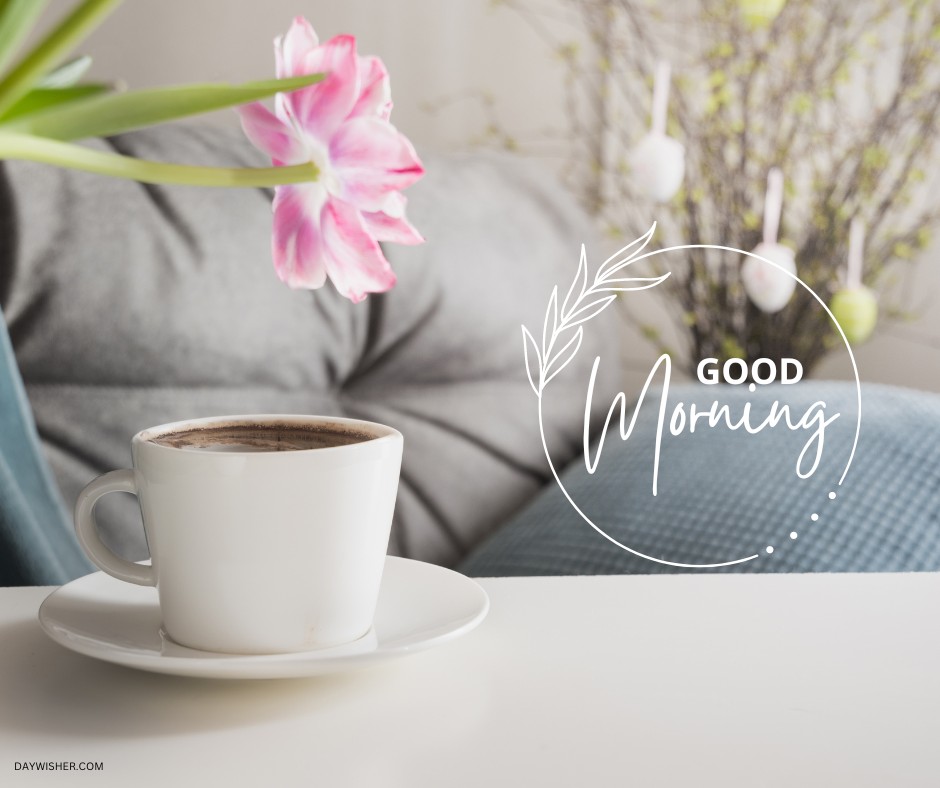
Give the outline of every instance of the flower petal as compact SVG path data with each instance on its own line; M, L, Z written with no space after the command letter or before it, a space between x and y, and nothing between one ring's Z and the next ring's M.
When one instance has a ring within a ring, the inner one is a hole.
M276 72L278 78L303 75L308 72L304 71L306 59L310 52L317 47L319 43L318 38L311 24L303 16L296 16L286 36L275 38Z
M350 116L365 116L378 117L383 120L389 120L392 104L389 76L385 64L377 57L359 57L359 70L361 82L361 91L358 99L352 111Z
M305 160L305 146L297 138L292 129L260 103L256 102L237 108L243 130L255 147L271 156L276 165L300 163Z
M303 130L325 143L347 117L355 104L360 92L360 85L355 38L346 34L335 37L307 53L300 74L323 72L328 74L320 83L286 94L286 102L290 104L293 115Z
M368 231L359 212L352 205L336 198L330 198L324 206L322 214L322 233L326 251L325 262L330 277L339 292L354 303L363 300L368 293L385 292L395 285L396 278L377 241Z
M399 192L392 192L386 196L382 210L384 213L393 218L403 218L407 204L407 199Z
M317 289L323 285L327 275L323 242L318 224L319 214L317 207L324 200L322 188L316 185L280 186L276 188L273 206L274 216L274 227L272 245L275 270L279 278L291 288Z
M384 211L388 194L402 190L417 181L425 171L411 143L390 124L377 118L357 117L344 123L330 141L329 154L332 165L342 185L342 197L361 210L372 211Z
M425 239L403 215L395 217L383 212L363 212L362 217L366 228L370 234L380 242L388 242L406 245L416 245L424 243Z

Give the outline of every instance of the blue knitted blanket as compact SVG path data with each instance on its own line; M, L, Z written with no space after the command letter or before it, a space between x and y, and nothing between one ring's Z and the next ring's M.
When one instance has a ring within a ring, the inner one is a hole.
M651 490L657 416L656 406L641 408L634 434L624 443L613 426L595 474L587 473L584 460L576 460L560 477L571 498L609 537L634 550L671 563L659 563L632 555L594 530L575 510L554 482L510 523L499 530L458 567L475 576L690 572L940 571L940 396L891 387L863 384L861 426L857 448L843 485L838 482L854 441L857 410L855 384L812 381L785 392L773 385L751 394L743 387L678 387L669 393L670 406L679 401L707 409L716 396L738 415L750 401L753 414L763 414L777 395L799 414L819 400L840 417L827 427L820 465L810 478L799 479L794 468L808 435L778 427L753 436L719 427L663 436L657 496ZM725 562L750 555L758 558L727 567L695 570L674 566Z
M42 455L36 430L3 318L0 313L0 586L59 584L91 570L78 545L54 480Z

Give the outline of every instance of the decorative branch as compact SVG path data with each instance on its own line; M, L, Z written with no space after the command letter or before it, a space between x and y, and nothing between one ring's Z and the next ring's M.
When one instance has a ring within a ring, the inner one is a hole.
M840 268L847 255L850 222L858 216L869 234L862 283L882 291L883 314L896 316L910 311L888 301L887 273L926 246L940 218L940 179L932 165L940 129L940 5L930 0L866 0L820 4L811 0L789 0L771 24L759 29L744 20L737 0L700 1L691 12L672 12L639 0L504 0L564 57L570 142L569 181L606 230L618 238L639 236L655 209L664 245L720 243L747 250L759 242L762 186L769 168L780 165L787 174L786 210L780 222L780 240L794 248L799 277L826 300L840 287ZM833 330L813 299L799 289L788 306L773 316L758 311L743 293L736 265L712 250L690 249L688 270L676 273L660 289L690 343L688 367L705 355L798 356L808 370L829 351ZM686 181L680 194L664 208L649 205L631 188L626 153L646 129L650 65L665 56L674 67L668 132L686 144ZM879 79L872 90L864 90L866 75L896 67L896 79ZM563 45L557 31L564 20L574 17L570 41L587 43ZM599 38L598 19L607 23Z

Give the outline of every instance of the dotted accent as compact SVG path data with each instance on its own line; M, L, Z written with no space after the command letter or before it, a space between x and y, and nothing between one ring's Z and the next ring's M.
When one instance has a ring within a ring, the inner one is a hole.
M799 535L797 531L791 531L789 535L790 540L793 541L797 540ZM837 493L831 490L828 494L828 499L831 501L837 499ZM817 512L813 512L810 516L811 521L815 522L819 521L819 515ZM764 551L769 555L774 553L774 546L767 546Z

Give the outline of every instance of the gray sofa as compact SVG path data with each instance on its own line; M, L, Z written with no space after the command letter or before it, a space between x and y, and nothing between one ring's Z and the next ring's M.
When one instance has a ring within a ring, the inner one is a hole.
M106 470L130 465L129 437L146 426L204 415L270 412L343 415L385 422L407 436L401 486L390 551L452 566L538 492L547 481L530 390L522 363L519 323L540 321L546 294L561 277L570 278L582 240L590 237L588 220L546 175L509 157L426 157L427 177L409 192L409 214L428 239L427 245L386 249L400 281L393 291L352 306L328 285L318 292L290 291L274 276L270 254L270 194L263 191L148 186L22 162L5 163L0 217L8 231L0 262L0 302L45 453L69 507L86 482ZM180 125L93 143L142 157L191 163L263 165L267 162L238 134ZM107 543L128 558L147 556L135 500L124 495L102 500L99 516ZM578 437L578 416L561 384L550 438L562 456L572 456ZM598 330L586 341L579 363L584 370L595 352L616 359L616 330Z
M863 431L853 471L831 502L835 469L823 468L808 484L794 484L787 469L796 436L777 431L743 445L718 429L672 441L664 454L663 482L670 490L654 500L647 489L653 419L644 411L635 438L606 449L603 474L589 475L577 459L563 477L565 485L614 539L672 562L667 565L636 558L592 530L565 500L545 465L534 398L524 371L519 325L540 326L551 286L571 280L581 241L591 239L590 222L548 176L515 158L477 156L426 157L428 176L409 193L411 218L429 240L423 247L387 249L400 283L390 292L354 306L331 290L292 293L277 281L270 265L270 194L263 191L144 186L26 163L7 162L0 190L0 302L46 458L68 507L84 484L103 471L130 465L129 439L136 431L158 423L213 414L288 412L344 415L386 422L405 433L406 447L390 552L461 568L471 574L548 574L685 571L672 563L705 563L776 545L776 553L723 571L940 570L940 405L937 397L897 389L865 387ZM607 404L619 386L617 324L612 309L593 322L571 369L558 379L545 403L546 441L559 468L577 455L581 443L584 384L595 356L603 355L606 372L594 402ZM264 164L263 160L239 135L179 126L94 143L143 157L211 164ZM131 497L108 496L99 515L111 548L134 560L147 555L136 504ZM848 415L833 431L831 459L848 439L856 392L843 384L801 384L800 402L822 398ZM672 398L704 402L711 392L676 388ZM757 408L777 395L769 389L753 395ZM743 391L724 391L722 398L742 405ZM72 564L72 575L91 567Z

